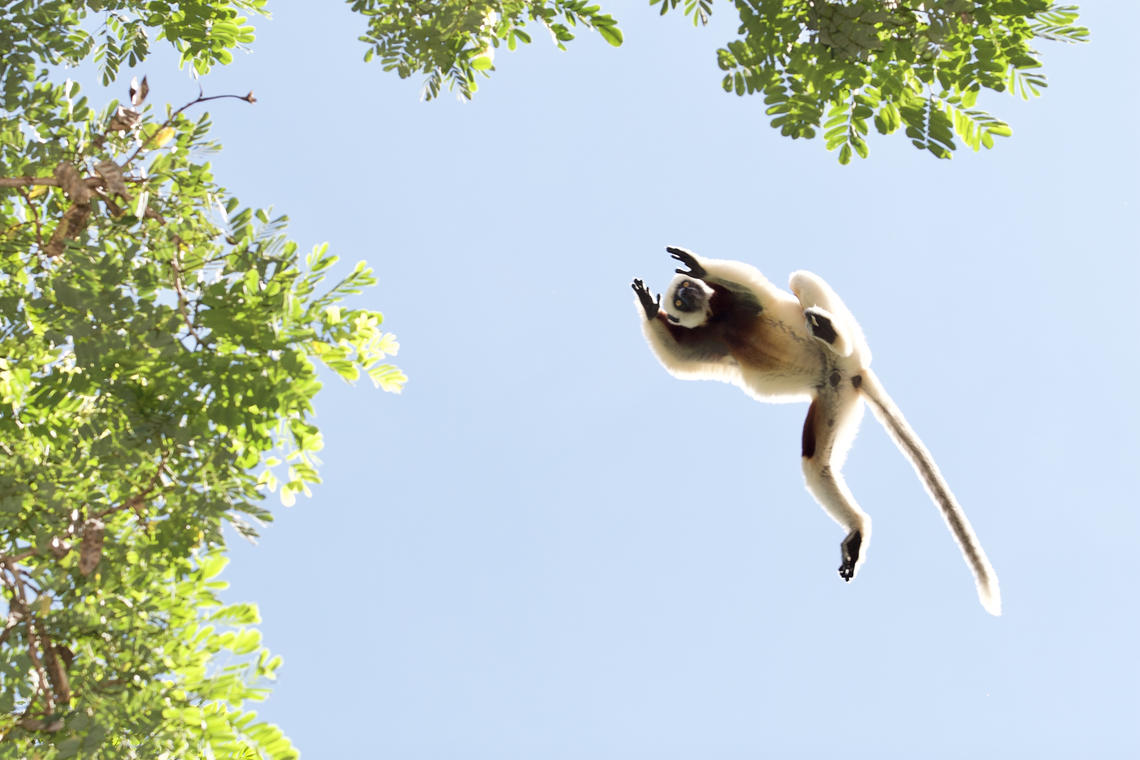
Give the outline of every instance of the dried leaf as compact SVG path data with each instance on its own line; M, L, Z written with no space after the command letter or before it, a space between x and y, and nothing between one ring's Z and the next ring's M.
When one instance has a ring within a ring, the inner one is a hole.
M57 536L52 538L49 543L49 550L54 557L58 559L61 559L69 553L72 548L71 544L61 539Z
M51 642L45 638L43 650L45 668L55 696L58 703L65 705L70 701L71 695L68 676L61 660Z
M79 550L79 571L85 576L90 575L96 568L101 558L104 532L104 522L96 517L85 521L82 540Z
M104 182L104 186L109 195L119 196L128 201L131 199L120 167L112 161L104 160L94 165L95 170L102 178Z
M91 196L91 191L88 187L76 168L68 162L62 162L53 170L53 175L68 197L76 204L89 204Z
M56 257L61 254L67 241L74 239L85 229L91 212L90 204L74 204L66 211L53 232L51 239L45 247L45 251L49 256Z
M112 117L108 126L108 131L124 131L134 128L140 120L140 113L132 109L126 108L119 106Z
M167 126L157 131L150 142L155 147L162 147L169 142L176 132L174 128Z
M129 92L131 104L135 106L141 105L149 93L149 88L145 74L140 84L137 77L132 77Z

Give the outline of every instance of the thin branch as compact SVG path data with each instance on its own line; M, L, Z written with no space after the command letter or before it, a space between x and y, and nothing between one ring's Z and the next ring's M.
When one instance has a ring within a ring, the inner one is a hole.
M44 244L42 231L42 227L40 222L38 205L34 204L30 195L23 185L18 188L19 194L23 197L28 207L35 229L38 251L42 254L44 250Z
M14 599L23 613L28 643L28 654L39 685L37 690L45 702L44 713L50 713L54 711L55 705L54 695L50 687L51 680L37 650L40 642L34 616L30 609L19 570L11 561L5 561L4 567L12 577L11 584L5 578L5 584L14 591ZM26 717L36 700L32 699L24 713Z
M35 548L29 547L15 554L9 555L0 555L0 564L8 565L12 563L20 562L32 556L36 556L38 552Z
M38 186L61 187L60 181L54 177L38 177L22 176L20 177L0 177L0 188L7 187L13 188L33 186ZM92 188L103 187L104 181L102 178L97 176L88 177L83 180L87 187Z
M95 514L96 519L104 519L107 515L130 508L141 515L140 509L146 500L161 484L161 477L166 471L166 465L170 452L166 450L161 452L158 468L148 484L139 492L129 497L122 503Z
M179 312L191 336L196 340L196 348L203 346L203 341L195 329L194 323L190 319L186 306L188 301L182 286L181 270L178 261L182 243L181 239L177 239L171 261L171 267L173 275L173 286L176 292Z
M242 100L251 104L257 101L252 92L242 95L226 94L210 96L203 96L200 91L198 98L184 105L175 111L145 140L134 151L121 165L124 170L155 138L162 129L171 125L177 116L192 106L205 102L227 98ZM62 187L60 181L54 177L41 177L21 176L19 177L0 177L0 188L13 188L37 186ZM99 176L86 177L83 181L89 188L101 188L105 184L103 178Z
M173 112L151 135L138 146L135 150L121 165L125 169L147 147L163 129L172 125L176 117L193 106L209 101L228 98L242 100L252 104L257 101L251 91L244 96L240 95L228 94L209 96L203 96L201 89L199 95L195 100L187 103Z

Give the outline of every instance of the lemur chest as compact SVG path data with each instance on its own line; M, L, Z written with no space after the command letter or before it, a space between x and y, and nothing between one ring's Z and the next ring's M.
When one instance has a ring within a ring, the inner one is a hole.
M826 369L826 359L823 355L823 346L808 333L805 325L793 325L761 314L726 326L725 339L734 357L741 365L758 371L786 375L817 375Z

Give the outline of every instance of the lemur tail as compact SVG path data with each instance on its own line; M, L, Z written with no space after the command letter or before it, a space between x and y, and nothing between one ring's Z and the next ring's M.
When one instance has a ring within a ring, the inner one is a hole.
M979 542L964 512L956 500L930 454L879 381L876 375L868 368L863 370L860 388L869 402L873 412L887 430L898 447L910 461L931 497L939 508L974 575L981 604L990 613L996 616L1001 615L1001 601L998 579Z

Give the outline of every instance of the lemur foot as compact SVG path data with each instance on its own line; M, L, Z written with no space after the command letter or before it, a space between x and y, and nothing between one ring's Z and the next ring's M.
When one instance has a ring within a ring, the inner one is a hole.
M840 577L845 581L849 582L855 576L855 567L858 561L860 549L862 541L862 534L858 531L852 531L841 543L841 553L842 563L838 570Z
M825 310L818 307L810 307L804 310L804 315L808 326L815 337L831 345L835 344L838 334L834 327L832 320Z
M695 256L687 250L678 247L668 246L665 248L671 255L675 259L682 263L688 269L675 269L676 273L693 277L697 279L702 279L707 275L707 271L699 264Z
M634 279L631 287L637 295L641 305L645 312L646 318L651 320L655 318L660 309L660 300L661 296L657 295L655 300L652 294L641 279Z

